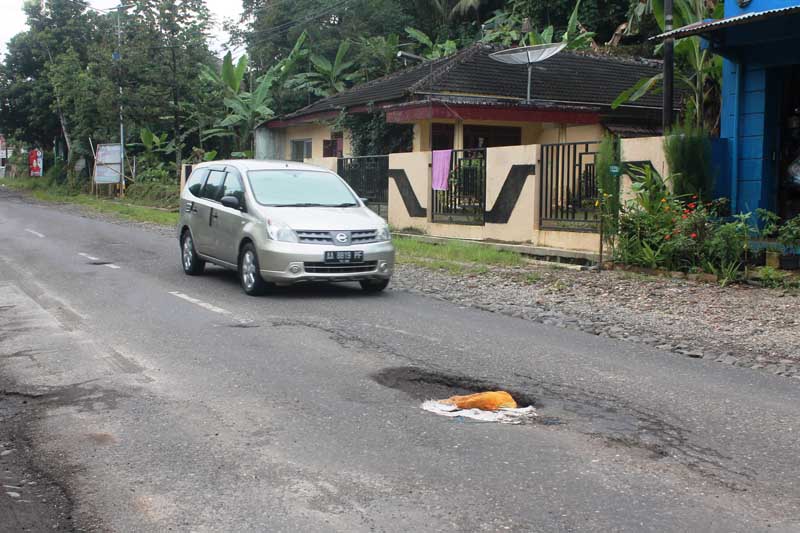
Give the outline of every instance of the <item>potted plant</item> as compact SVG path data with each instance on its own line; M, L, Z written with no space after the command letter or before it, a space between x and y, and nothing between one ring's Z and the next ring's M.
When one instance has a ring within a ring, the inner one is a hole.
M781 249L774 244L774 240L778 233L780 218L776 213L765 209L759 208L756 213L760 222L759 236L765 246L761 251L763 254L763 260L757 266L766 266L777 269L780 265Z
M797 250L800 245L800 215L788 220L782 225L778 231L778 240L784 247L784 252L780 260L780 268L787 270L795 270L800 268L800 257L796 254Z

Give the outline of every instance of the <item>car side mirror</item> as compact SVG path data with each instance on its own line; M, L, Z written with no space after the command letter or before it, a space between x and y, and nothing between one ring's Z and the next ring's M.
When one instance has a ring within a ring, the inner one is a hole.
M241 205L239 199L235 196L223 196L220 201L223 206L234 209L241 209Z
M369 198L363 197L359 199L366 205L370 204L369 203Z

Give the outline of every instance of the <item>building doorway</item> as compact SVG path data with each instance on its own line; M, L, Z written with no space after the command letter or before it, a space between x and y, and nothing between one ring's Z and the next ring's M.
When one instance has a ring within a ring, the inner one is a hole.
M782 79L783 85L782 89L783 99L780 117L780 156L778 160L779 183L778 192L778 214L785 220L800 215L800 65L792 65L784 69Z

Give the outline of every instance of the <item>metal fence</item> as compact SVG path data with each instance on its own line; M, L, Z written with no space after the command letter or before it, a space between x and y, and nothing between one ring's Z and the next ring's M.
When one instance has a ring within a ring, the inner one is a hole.
M371 156L339 158L337 164L337 172L355 191L360 197L368 199L368 206L384 218L388 217L389 163L389 155L383 156Z
M594 232L599 231L600 210L596 205L598 198L598 190L595 159L600 142L579 142L542 145L540 167L540 225L542 229L569 231L583 231Z
M433 201L432 218L434 222L467 224L472 225L483 225L485 221L486 193L486 149L467 149L465 150L453 150L447 190L433 190Z

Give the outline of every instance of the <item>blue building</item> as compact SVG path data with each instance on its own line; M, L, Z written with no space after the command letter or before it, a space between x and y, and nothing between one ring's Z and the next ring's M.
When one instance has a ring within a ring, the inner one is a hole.
M800 171L794 168L794 161L800 168L800 0L726 0L723 19L689 25L669 33L674 39L698 34L704 39L711 50L724 58L722 87L721 138L727 141L726 148L718 153L718 162L724 170L719 177L718 192L730 198L735 210L745 212L761 207L775 211L785 219L800 214Z

